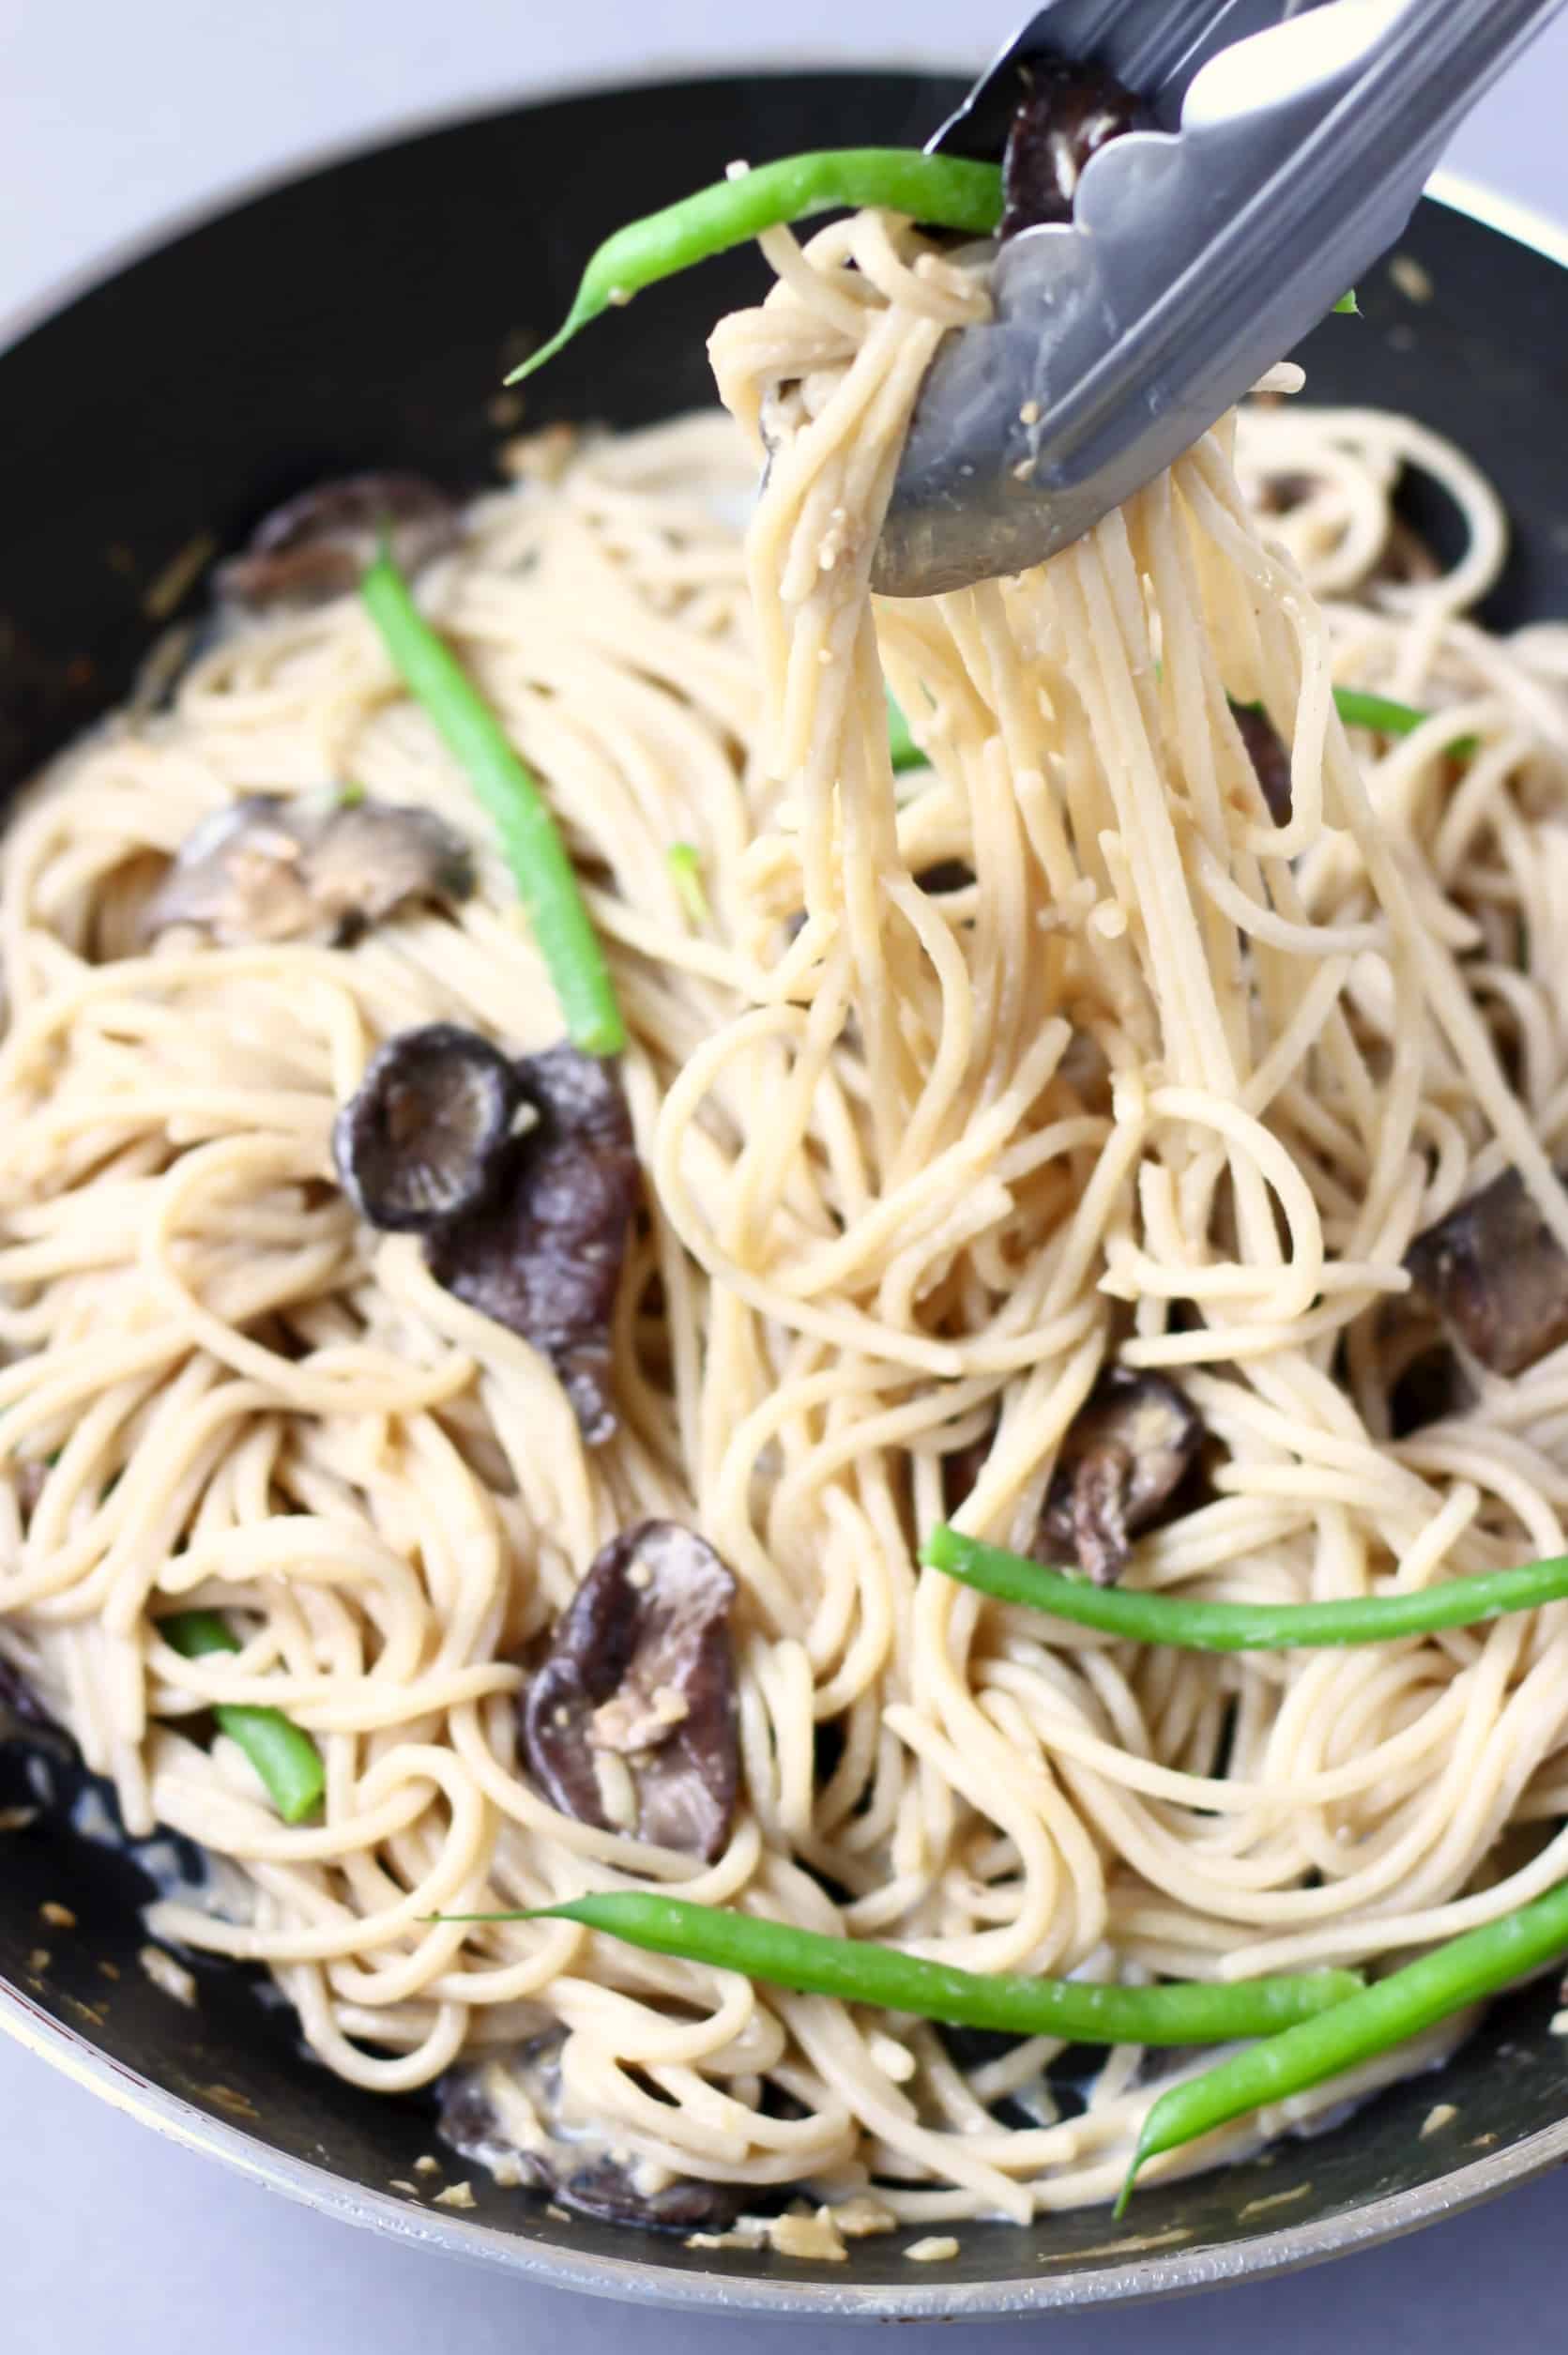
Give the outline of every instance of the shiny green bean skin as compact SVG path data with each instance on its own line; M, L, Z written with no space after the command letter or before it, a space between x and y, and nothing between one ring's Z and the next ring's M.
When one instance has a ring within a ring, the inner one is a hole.
M710 921L710 912L703 884L701 854L693 845L683 841L669 845L665 856L684 911L693 928L699 929Z
M1341 717L1347 725L1362 726L1387 734L1400 736L1411 733L1431 715L1425 711L1371 692L1349 687L1336 686L1333 690L1333 698Z
M1357 726L1388 735L1404 736L1412 733L1433 715L1430 711L1369 692L1348 687L1335 687L1332 695L1341 718L1347 726ZM1455 740L1446 750L1458 757L1467 757L1476 750L1476 741L1472 736Z
M604 954L585 904L569 853L536 780L519 758L499 721L454 655L419 612L403 576L385 548L360 582L360 595L406 688L425 711L463 769L495 831L526 910L573 1044L585 1053L607 1057L622 1050L627 1036Z
M1329 1647L1392 1641L1479 1623L1568 1598L1568 1555L1405 1593L1284 1605L1225 1603L1096 1584L979 1541L942 1524L934 1531L922 1552L922 1561L960 1583L1007 1603L1022 1605L1122 1640L1209 1653Z
M1305 2090L1385 2053L1462 2009L1545 1967L1568 1951L1568 1881L1538 1900L1491 1923L1467 1933L1354 1995L1330 2012L1290 2027L1165 2093L1147 2116L1115 2212L1123 2213L1139 2170L1149 2158L1182 2146L1241 2116Z
M853 148L808 152L744 171L627 224L601 243L589 259L566 320L556 333L507 377L514 385L538 370L590 322L655 283L776 227L828 210L873 206L904 214L923 224L984 237L997 230L1002 212L1001 169L997 164L904 148ZM1336 312L1355 313L1358 307L1353 290L1335 303Z
M853 148L800 154L746 171L623 226L590 256L567 319L556 333L506 379L513 384L536 371L588 323L644 289L768 230L828 209L875 206L908 215L925 224L984 237L997 228L1002 210L1000 166L902 148Z
M1333 1970L1234 1983L1181 1982L1137 1988L966 1971L867 1941L836 1937L755 1917L661 1895L617 1890L528 1912L434 1917L443 1920L564 1919L647 1950L737 1972L757 1981L951 2024L1079 2042L1172 2045L1217 2042L1266 2033L1347 1999L1363 1985L1354 1973Z
M1333 687L1332 698L1341 719L1347 726L1360 726L1387 735L1403 736L1410 734L1434 715L1429 711L1367 691L1347 686ZM1456 757L1466 757L1476 750L1476 741L1472 736L1455 740L1447 749ZM1258 703L1244 707L1255 711L1264 708Z
M904 711L890 692L887 696L889 750L891 765L895 773L926 765L926 756L915 742Z
M216 1704L213 1713L219 1727L243 1751L267 1789L282 1819L291 1825L301 1822L318 1808L325 1791L325 1767L315 1741L275 1708L248 1705ZM191 1610L158 1621L157 1631L173 1649L187 1659L240 1651L241 1644L216 1613Z

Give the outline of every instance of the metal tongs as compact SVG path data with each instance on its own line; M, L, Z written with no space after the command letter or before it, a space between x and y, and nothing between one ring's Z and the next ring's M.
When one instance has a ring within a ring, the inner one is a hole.
M897 476L872 580L883 594L924 595L1032 566L1071 543L1180 454L1307 332L1401 233L1446 139L1461 117L1562 0L1046 0L929 144L933 151L996 155L1023 88L1019 67L1037 56L1102 66L1151 106L1160 129L1126 132L1090 158L1078 186L1072 222L1033 227L997 248L991 270L994 319L950 335L928 374Z

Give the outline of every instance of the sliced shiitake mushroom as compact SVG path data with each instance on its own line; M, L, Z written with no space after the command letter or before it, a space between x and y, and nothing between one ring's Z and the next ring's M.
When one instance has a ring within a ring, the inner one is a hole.
M147 910L144 926L149 937L178 924L202 926L222 942L269 941L304 936L318 920L300 876L302 844L286 800L271 795L251 793L200 822L182 845Z
M1133 130L1155 127L1153 112L1103 68L1040 58L1021 68L1027 89L1013 115L1002 159L1004 209L998 236L1005 240L1034 225L1071 221L1078 183L1090 158L1108 143Z
M471 849L461 835L427 810L366 799L298 798L251 793L204 820L187 839L148 907L144 927L150 936L179 924L195 925L229 945L312 938L343 943L412 900L465 897L475 885Z
M388 1041L335 1124L334 1147L340 1177L363 1216L379 1227L422 1232L430 1269L444 1288L529 1341L551 1359L590 1445L603 1443L616 1430L611 1386L611 1320L640 1180L628 1108L613 1064L581 1053L568 1042L511 1063L477 1032L438 1024ZM533 1124L520 1128L518 1114L531 1109Z
M943 895L970 888L978 880L974 869L965 861L954 857L936 862L916 873L914 879L921 891L929 895Z
M977 1484L996 1441L997 1426L995 1421L982 1434L943 1456L941 1461L943 1506L949 1520L962 1507Z
M1420 1350L1391 1379L1387 1394L1389 1430L1396 1440L1441 1420L1465 1414L1473 1402L1473 1386L1467 1382L1457 1353L1444 1342Z
M457 902L470 895L476 883L471 843L432 812L413 805L388 803L367 797L340 801L306 840L301 876L312 900L343 940L413 901L438 899Z
M1403 1262L1416 1288L1467 1350L1489 1370L1508 1377L1519 1373L1568 1338L1568 1258L1537 1210L1517 1171L1510 1170L1414 1239Z
M736 1591L733 1574L705 1539L677 1523L651 1520L619 1535L601 1550L554 1632L546 1659L526 1688L520 1709L524 1750L531 1770L556 1807L574 1820L710 1860L722 1853L729 1835L738 1787L737 1708L729 1613Z
M668 2232L728 2229L743 2205L740 2188L670 2174L656 2163L631 2156L601 2123L580 2112L564 2082L559 2059L565 2036L558 2029L499 2057L456 2067L442 2080L439 2131L447 2144L470 2163L495 2174L499 2180L525 2184L581 2213L609 2224Z
M1291 753L1266 711L1260 705L1249 705L1231 700L1229 709L1252 764L1269 813L1278 826L1288 824L1292 810Z
M459 1297L535 1344L554 1364L589 1445L601 1444L616 1429L611 1384L610 1323L640 1180L629 1112L615 1066L564 1043L514 1065L519 1091L537 1114L535 1124L516 1141L510 1164L480 1210L445 1223L426 1239L426 1255L436 1279Z
M381 1230L424 1232L480 1208L500 1181L523 1093L512 1063L480 1034L450 1023L437 1023L395 1035L372 1059L358 1090L338 1114L333 1134L334 1157L342 1185L362 1216Z
M1387 583L1394 585L1423 585L1440 577L1444 568L1431 547L1422 535L1397 516L1391 520L1381 558L1368 582L1362 585L1362 595L1367 588Z
M1133 1539L1152 1523L1196 1461L1205 1434L1201 1419L1179 1387L1158 1372L1116 1368L1104 1374L1065 1435L1042 1513L1035 1551L1042 1560L1076 1565L1099 1584L1114 1583L1128 1560Z
M359 474L309 489L269 513L257 528L244 552L219 567L214 583L222 602L253 612L316 604L352 591L376 554L384 533L401 569L408 575L455 545L461 531L459 510L442 490L413 473L388 471Z
M1271 515L1288 513L1310 499L1320 487L1321 479L1300 470L1286 470L1264 476L1257 488L1256 505L1259 512Z

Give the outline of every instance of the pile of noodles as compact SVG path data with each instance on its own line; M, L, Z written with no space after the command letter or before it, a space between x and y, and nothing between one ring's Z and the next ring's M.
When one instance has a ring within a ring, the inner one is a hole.
M221 1907L163 1904L162 1935L269 1965L321 2058L355 2084L395 2091L558 2023L566 2086L628 2152L680 2174L843 2196L872 2182L901 2219L1012 2216L1099 2198L1118 2181L1150 2092L1138 2051L1113 2052L1074 2115L1058 2115L1042 2041L962 2067L934 2031L544 1926L432 1924L429 1915L529 1904L632 1878L989 1970L1225 1978L1382 1957L1492 1918L1568 1873L1568 1621L1562 1608L1383 1648L1224 1659L1126 1646L991 1604L915 1566L952 1456L989 1445L959 1525L1027 1545L1061 1438L1107 1359L1175 1372L1215 1443L1210 1498L1143 1542L1128 1577L1152 1589L1271 1602L1408 1587L1565 1550L1568 1350L1479 1391L1464 1415L1392 1436L1390 1388L1424 1337L1400 1263L1412 1235L1510 1164L1568 1245L1568 1205L1549 1172L1568 1125L1568 631L1495 639L1463 617L1501 559L1497 504L1463 459L1403 419L1264 406L1222 429L1046 570L933 601L872 606L869 558L918 383L941 333L983 307L977 283L891 219L867 214L800 246L773 233L774 291L713 340L723 399L770 444L768 481L743 547L731 517L755 466L723 420L530 452L420 591L550 790L609 947L632 1040L622 1066L647 1185L615 1333L618 1434L589 1451L545 1359L434 1284L414 1240L367 1230L333 1183L330 1124L379 1041L433 1017L470 1024L519 1053L559 1036L556 1002L466 788L352 598L231 632L190 666L165 711L126 715L56 763L4 840L0 1078L0 1642L116 1787L128 1827L173 1826L227 1862ZM518 1661L615 1531L649 1513L695 1524L735 1570L744 1806L711 1868L558 1816L518 1766ZM350 947L216 947L188 929L145 946L140 915L166 861L206 814L246 790L313 793L336 780L440 812L480 847L480 890L457 910L403 912ZM329 1781L322 1822L289 1829L206 1713L214 1696L275 1704L317 1737ZM1390 521L1403 465L1435 475L1469 528L1462 559L1435 574ZM1261 699L1294 749L1289 823L1269 818L1225 698ZM1334 714L1336 679L1444 711L1378 758ZM229 1612L240 1656L183 1660L154 1631L176 1599ZM893 781L885 746L884 675L935 765ZM697 846L708 915L694 923L665 852ZM1256 2121L1165 2164L1200 2164L1260 2131ZM937 895L915 879L956 859L975 880Z

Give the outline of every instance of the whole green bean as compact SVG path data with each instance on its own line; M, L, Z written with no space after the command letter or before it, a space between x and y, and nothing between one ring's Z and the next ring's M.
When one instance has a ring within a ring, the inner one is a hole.
M1027 2036L1044 2035L1079 2042L1166 2045L1216 2042L1265 2033L1344 2001L1363 1985L1355 1974L1335 1970L1236 1983L1174 1982L1147 1988L969 1972L867 1941L836 1937L680 1899L627 1890L601 1893L535 1911L435 1917L444 1920L565 1919L642 1948L739 1973L754 1980L947 2023Z
M284 1822L296 1824L311 1814L321 1802L325 1787L325 1768L315 1742L274 1707L221 1703L213 1707L218 1726L242 1750L266 1787ZM194 1609L157 1622L158 1632L180 1656L190 1659L241 1650L241 1644L217 1613Z
M407 689L422 706L464 770L497 834L526 910L573 1043L586 1053L611 1056L625 1047L625 1031L607 964L582 896L569 853L536 782L514 750L497 718L449 648L420 615L403 575L385 548L361 580L361 596Z
M1208 2132L1271 2103L1287 2098L1381 2055L1465 2007L1544 1967L1568 1951L1568 1886L1567 1881L1529 1905L1458 1937L1362 1990L1325 2015L1297 2025L1165 2093L1149 2111L1115 2213L1123 2213L1139 2169L1150 2157L1183 2146Z
M1483 1622L1568 1598L1568 1556L1458 1579L1411 1592L1281 1605L1228 1603L1100 1585L973 1539L942 1523L934 1530L922 1552L921 1560L960 1583L1005 1602L1026 1606L1123 1640L1190 1650L1225 1652L1326 1647L1391 1641Z
M557 333L507 376L510 385L531 375L589 323L647 287L776 227L830 209L874 206L907 215L925 225L986 237L997 229L1002 210L1000 165L906 148L850 148L806 153L748 169L625 225L598 247L586 267L569 314ZM1333 308L1354 313L1359 308L1352 289Z
M1000 166L902 148L851 148L798 155L745 171L628 224L606 239L589 258L567 318L556 334L507 377L513 384L536 371L589 322L645 288L770 229L830 208L876 206L906 214L928 225L986 236L997 226L1002 208Z

